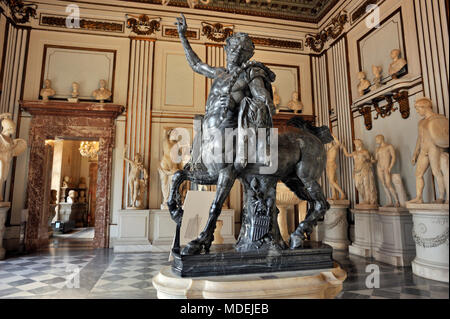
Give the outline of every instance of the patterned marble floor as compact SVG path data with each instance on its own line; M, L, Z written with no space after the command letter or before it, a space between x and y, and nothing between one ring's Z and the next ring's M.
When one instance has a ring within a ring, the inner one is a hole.
M78 241L55 246L54 243L46 250L31 255L10 257L0 263L0 298L16 298L51 299L55 298L82 299L114 299L118 298L137 299L156 299L156 291L153 287L151 280L161 267L168 265L168 253L140 253L114 254L111 249L92 249L86 241L84 246ZM334 257L348 273L348 277L344 283L343 291L336 297L342 299L449 299L449 285L444 283L425 279L412 274L411 267L399 268L343 253L335 253ZM380 288L367 289L365 282L367 277L366 268L370 264L378 265L380 272Z

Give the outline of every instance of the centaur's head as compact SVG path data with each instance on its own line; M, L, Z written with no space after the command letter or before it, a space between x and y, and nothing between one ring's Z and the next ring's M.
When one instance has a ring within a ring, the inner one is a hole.
M248 61L254 54L254 50L255 48L253 43L251 39L247 33L238 32L231 36L226 39L226 44L224 49L225 49L227 56L227 64L229 65L240 66L244 63Z

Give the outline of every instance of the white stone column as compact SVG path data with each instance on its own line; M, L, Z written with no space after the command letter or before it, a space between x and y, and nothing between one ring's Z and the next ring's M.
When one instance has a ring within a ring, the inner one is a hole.
M346 250L349 244L348 235L347 209L349 208L350 202L349 200L327 200L330 204L330 208L325 215L324 222L324 237L323 242L331 246L335 249L340 250Z
M449 204L407 204L407 207L413 216L413 223L414 225L412 234L416 247L416 257L412 262L412 269L414 274L429 279L446 282L449 282Z

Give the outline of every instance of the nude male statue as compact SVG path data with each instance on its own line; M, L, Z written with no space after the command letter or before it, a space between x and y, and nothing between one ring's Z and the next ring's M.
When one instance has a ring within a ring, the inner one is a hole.
M328 144L329 146L327 153L326 173L329 181L332 195L330 198L334 200L341 199L341 200L347 198L344 192L337 182L337 178L336 171L337 168L336 159L338 155L341 144L334 134L332 134L334 141ZM339 197L338 195L339 192Z
M143 160L141 154L137 153L135 157L134 161L129 159L124 156L124 160L130 164L131 168L129 175L128 185L130 190L130 195L132 202L131 207L134 208L138 207L136 204L137 202L142 200L144 190L147 183L148 178L148 174L143 164ZM140 178L141 174L141 170L143 174L143 179ZM139 206L142 206L142 201Z
M412 164L416 166L416 197L407 203L423 203L423 189L425 184L423 177L430 165L434 177L438 185L439 196L435 203L443 203L445 200L445 192L447 196L446 201L448 204L449 194L449 120L443 115L434 113L432 109L432 101L428 98L424 97L417 100L415 104L415 108L418 114L423 117L419 122L418 127L418 136L415 150L412 159Z
M382 184L386 194L387 198L387 202L386 207L393 207L391 206L400 207L399 202L397 194L392 184L391 175L391 171L394 165L396 160L396 156L394 147L390 144L386 142L383 135L377 135L375 139L376 143L378 146L375 152L375 160L377 164L377 173L378 177ZM392 201L392 196L394 199L394 204Z
M341 146L346 157L352 157L354 161L354 165L353 176L357 189L363 200L362 204L376 205L377 199L377 191L375 186L375 182L372 168L372 164L374 161L371 156L367 149L365 149L362 141L358 139L355 139L354 142L356 150L349 154L344 146Z

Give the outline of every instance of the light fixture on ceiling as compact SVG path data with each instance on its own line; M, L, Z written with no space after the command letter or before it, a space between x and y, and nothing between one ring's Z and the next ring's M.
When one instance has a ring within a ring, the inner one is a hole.
M95 158L98 154L99 150L99 142L97 141L81 141L79 149L80 153L83 157L87 157L91 159Z

